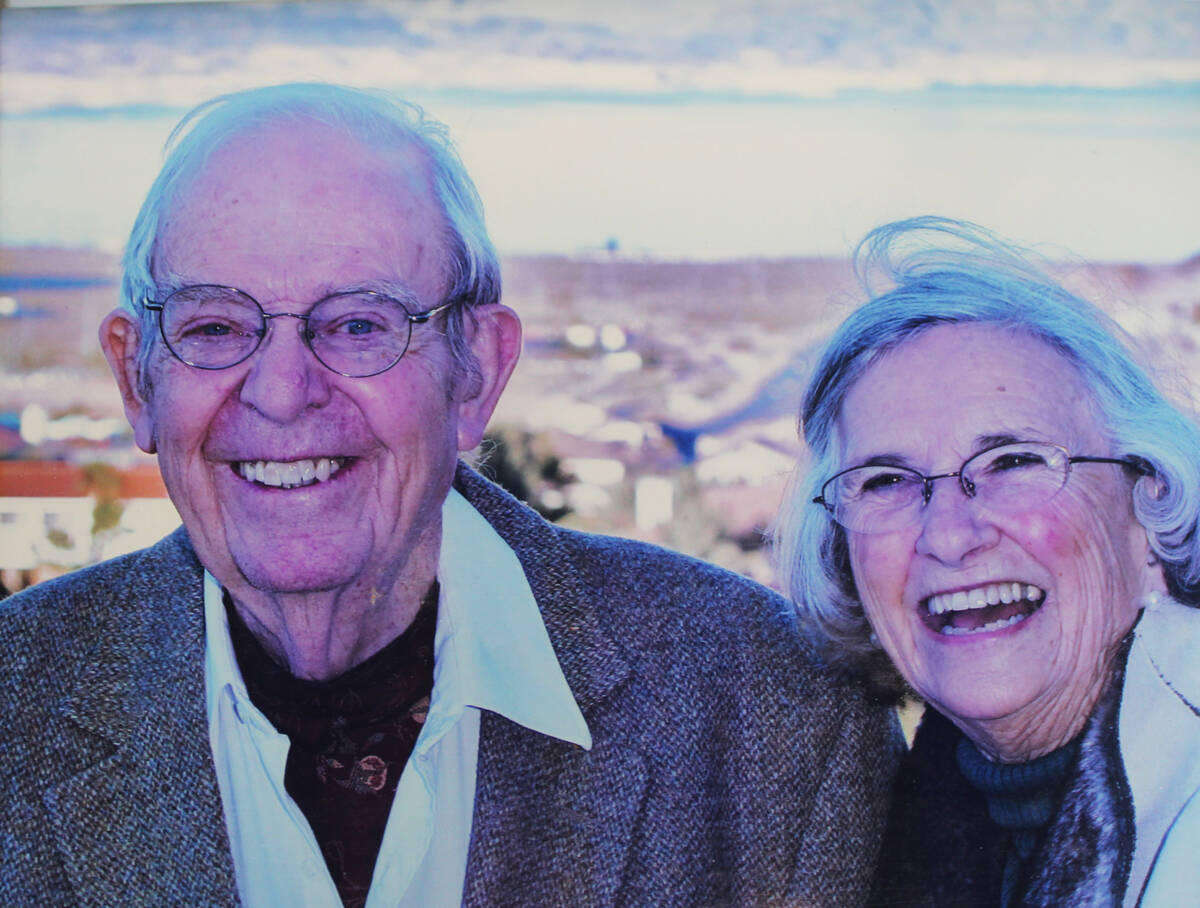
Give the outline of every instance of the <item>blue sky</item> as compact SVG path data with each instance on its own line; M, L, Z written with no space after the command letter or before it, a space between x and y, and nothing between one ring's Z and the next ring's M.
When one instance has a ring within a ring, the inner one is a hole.
M392 90L421 103L449 125L486 202L491 230L502 251L575 253L597 249L612 237L629 254L698 259L805 254L840 255L869 227L892 218L928 212L971 218L1026 242L1043 242L1093 258L1171 261L1200 252L1200 11L1195 0L995 0L736 2L729 0L585 3L502 0L153 5L62 9L11 7L0 12L0 242L120 246L173 120L191 105L220 92L271 82L316 78Z

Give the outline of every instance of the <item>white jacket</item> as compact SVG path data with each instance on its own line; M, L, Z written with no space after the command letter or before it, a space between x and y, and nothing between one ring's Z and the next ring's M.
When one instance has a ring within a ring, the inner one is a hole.
M1146 609L1138 625L1128 659L1120 709L1119 743L1134 804L1136 839L1132 866L1124 905L1145 908L1175 908L1186 905L1200 905L1200 611L1165 598Z

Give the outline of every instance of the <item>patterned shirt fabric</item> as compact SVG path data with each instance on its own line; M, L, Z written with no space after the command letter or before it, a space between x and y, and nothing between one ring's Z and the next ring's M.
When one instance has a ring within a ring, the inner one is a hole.
M343 903L348 908L362 908L366 901L397 784L426 718L434 679L434 640L439 586L435 582L410 626L386 647L339 677L321 682L298 679L274 662L244 624L225 595L232 644L251 700L290 742L285 775L285 788L307 818Z

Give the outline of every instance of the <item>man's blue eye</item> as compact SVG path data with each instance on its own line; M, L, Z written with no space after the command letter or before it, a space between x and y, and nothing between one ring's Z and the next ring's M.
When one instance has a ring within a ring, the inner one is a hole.
M236 326L224 322L212 321L205 321L183 326L178 336L184 337L205 338L223 338L235 333L244 333Z
M378 330L377 326L370 322L364 319L355 319L345 323L344 327L347 332L353 335L363 335Z

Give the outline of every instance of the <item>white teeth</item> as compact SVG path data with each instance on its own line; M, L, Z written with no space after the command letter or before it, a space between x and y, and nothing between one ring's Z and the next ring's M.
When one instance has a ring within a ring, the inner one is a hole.
M343 460L337 458L322 457L315 460L307 459L290 462L264 461L243 461L238 464L238 472L247 480L274 487L293 488L325 481L340 469Z
M1002 603L1007 604L1023 600L1038 602L1044 597L1044 591L1034 585L1015 582L1005 582L997 584L989 584L972 589L936 595L929 598L926 606L929 613L935 615L981 608Z
M1006 619L1002 619L974 628L957 627L949 624L939 630L944 635L959 636L993 631L1017 624L1027 618L1029 614L1016 614Z

